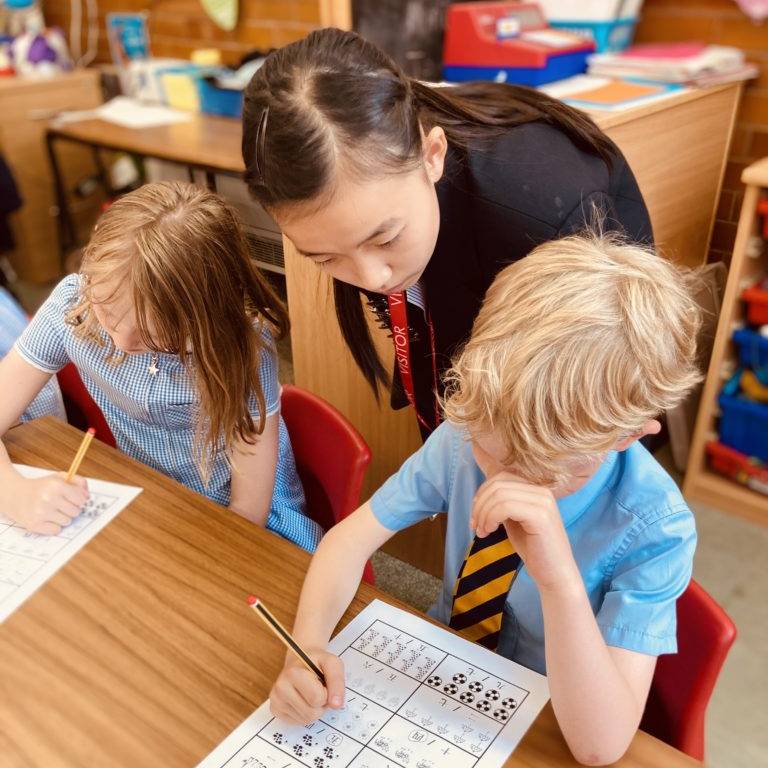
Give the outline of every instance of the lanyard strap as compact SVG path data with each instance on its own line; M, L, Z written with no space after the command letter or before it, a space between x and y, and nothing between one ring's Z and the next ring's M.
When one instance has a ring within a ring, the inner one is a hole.
M434 424L430 425L420 413L416 404L410 352L409 332L406 309L406 295L403 291L387 296L390 313L390 319L396 358L402 384L406 395L409 402L414 409L419 422L426 430L433 431L442 421L437 397L438 379L436 358L434 329L430 314L425 310L429 336L433 376Z

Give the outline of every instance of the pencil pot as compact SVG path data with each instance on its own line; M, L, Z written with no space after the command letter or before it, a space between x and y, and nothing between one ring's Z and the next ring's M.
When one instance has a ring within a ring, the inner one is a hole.
M240 118L242 114L243 96L242 90L226 88L217 85L212 77L200 77L197 81L202 113L235 118Z
M755 457L768 463L768 405L754 402L744 397L721 394L718 401L721 409L721 415L719 427L720 441L724 444L733 448L749 456Z

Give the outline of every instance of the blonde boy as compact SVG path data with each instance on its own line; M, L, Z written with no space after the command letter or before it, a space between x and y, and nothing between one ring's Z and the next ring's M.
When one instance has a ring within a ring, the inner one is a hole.
M431 614L499 653L548 675L555 715L575 758L586 764L609 764L623 755L639 724L658 655L676 652L675 601L689 583L696 536L693 518L677 486L637 440L660 429L655 417L678 402L699 377L694 362L699 313L680 273L669 263L645 249L600 236L566 238L539 246L528 257L504 269L491 285L468 342L450 371L445 406L447 420L370 500L323 539L306 578L295 626L295 635L325 671L327 689L289 656L270 696L274 714L306 723L317 717L323 707L343 705L344 681L341 661L325 651L330 634L353 596L366 559L398 530L437 513L447 513L444 587ZM464 565L468 553L481 556L470 568Z

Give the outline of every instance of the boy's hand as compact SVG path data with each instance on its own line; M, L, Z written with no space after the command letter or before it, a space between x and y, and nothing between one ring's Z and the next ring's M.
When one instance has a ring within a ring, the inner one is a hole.
M503 524L510 540L540 590L572 589L574 585L582 583L554 496L548 488L531 485L506 472L499 472L484 483L475 495L469 526L482 538L490 534Z
M273 715L291 723L305 725L319 718L326 708L340 709L344 706L345 680L343 662L336 656L325 650L306 650L312 660L322 671L326 680L326 688L309 669L290 652L287 657L285 664L270 693L270 708Z
M86 480L76 475L70 484L66 482L63 473L32 479L25 478L17 474L2 492L3 507L8 517L30 532L46 535L56 535L77 516L89 498Z

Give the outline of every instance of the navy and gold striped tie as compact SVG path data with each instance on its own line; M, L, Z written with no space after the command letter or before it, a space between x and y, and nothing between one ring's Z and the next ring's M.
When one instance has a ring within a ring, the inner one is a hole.
M522 559L514 550L502 524L495 532L482 539L475 537L466 556L455 585L451 617L449 626L458 631L466 638L493 650L497 647L504 605Z

